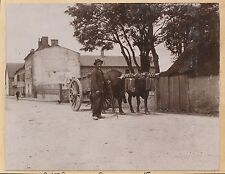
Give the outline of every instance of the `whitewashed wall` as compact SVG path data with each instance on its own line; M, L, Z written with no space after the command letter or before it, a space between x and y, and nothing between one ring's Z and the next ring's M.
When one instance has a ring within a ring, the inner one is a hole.
M55 47L48 48L35 52L33 62L33 82L35 86L45 84L53 84L64 83L67 79L73 77L71 76L80 77L80 65L79 58L80 54L65 48L59 47L61 46L57 46Z
M26 57L25 64L25 93L26 97L31 97L32 95L32 61L33 55L30 55L27 59Z

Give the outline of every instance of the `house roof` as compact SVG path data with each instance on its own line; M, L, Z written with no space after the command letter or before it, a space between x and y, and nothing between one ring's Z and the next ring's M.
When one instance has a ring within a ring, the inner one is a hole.
M7 63L6 66L6 70L8 73L9 78L12 77L14 77L14 75L18 69L22 68L24 65L24 63Z
M181 55L167 71L160 73L160 76L170 76L178 74L188 74L194 76L216 75L219 73L219 54L218 45L214 43L213 44L209 44L191 43Z
M28 53L27 56L23 59L25 60L31 55L35 53L33 52Z
M15 73L15 74L21 72L19 71L24 71L25 69L25 64L23 64L23 66L18 69L17 70Z
M163 76L171 75L180 74L186 73L191 71L193 67L192 63L193 51L194 47L192 44L190 47L185 50L183 54L181 54L181 55L167 71L161 73L160 75Z
M65 47L59 46L61 45L57 45L55 46L49 46L41 49L37 48L36 50L33 50L33 52L29 52L25 58L23 59L25 60L31 55L36 53L37 52L42 51L48 49L55 48L56 47L68 50L76 53L80 54L80 53Z
M127 64L123 56L104 56L102 59L104 62L102 66L107 66L111 67L112 66L123 67L127 67ZM83 66L94 66L93 64L95 60L95 58L101 58L101 56L85 55L81 55L80 58L80 65ZM135 58L137 59L137 62L140 66L140 59L139 57ZM132 65L135 66L134 62L132 60Z

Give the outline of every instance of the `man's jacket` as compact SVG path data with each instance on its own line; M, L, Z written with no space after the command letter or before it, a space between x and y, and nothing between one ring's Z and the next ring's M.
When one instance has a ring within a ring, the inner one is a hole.
M105 83L104 75L102 71L102 70L95 68L92 73L91 76L91 92L93 93L97 91L103 92Z

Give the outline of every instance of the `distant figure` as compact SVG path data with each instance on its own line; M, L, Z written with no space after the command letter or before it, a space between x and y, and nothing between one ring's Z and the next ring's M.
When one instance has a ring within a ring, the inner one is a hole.
M17 90L16 95L17 100L19 100L20 92L18 91Z

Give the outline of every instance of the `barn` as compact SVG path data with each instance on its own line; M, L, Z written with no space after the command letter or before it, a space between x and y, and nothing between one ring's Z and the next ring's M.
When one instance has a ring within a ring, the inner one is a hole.
M115 69L119 71L124 73L127 68L127 64L123 56L108 56L100 55L102 56L85 55L81 55L80 58L81 76L85 76L88 74L94 69L94 65L93 65L95 58L99 58L103 60L103 63L102 68L103 72L106 72L112 69ZM154 72L154 65L152 60L150 67L150 72ZM140 65L140 59L141 58L137 57L137 61ZM137 69L135 66L134 69L137 73ZM133 64L134 66L134 63Z
M212 114L219 112L219 52L219 46L215 44L207 44L191 43L185 51L174 63L167 71L161 73L159 78L158 89L158 108L160 111L181 112L191 113Z

